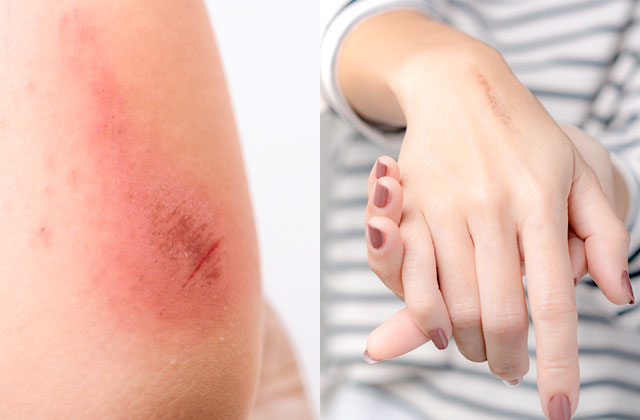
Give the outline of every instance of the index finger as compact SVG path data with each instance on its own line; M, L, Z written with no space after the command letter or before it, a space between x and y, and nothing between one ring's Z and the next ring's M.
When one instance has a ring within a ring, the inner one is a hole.
M579 374L577 332L577 313L572 275L567 243L568 216L566 211L545 210L522 226L521 238L525 257L527 285L530 309L536 335L537 375L538 385L542 407L547 417L552 420L568 420L577 407L579 390Z

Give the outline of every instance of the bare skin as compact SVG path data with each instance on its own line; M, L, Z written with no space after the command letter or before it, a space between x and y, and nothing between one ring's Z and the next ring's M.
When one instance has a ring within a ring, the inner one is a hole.
M0 215L0 260L2 264L0 304L0 354L0 413L4 419L42 418L127 419L243 419L249 417L258 380L263 340L263 309L255 231L240 150L222 68L203 2L199 0L161 2L125 1L107 2L67 0L56 3L4 1L0 6L0 152ZM281 328L269 321L267 338ZM296 366L286 374L297 376Z
M405 325L409 318L426 338L430 338L439 349L447 347L449 337L454 336L458 349L469 361L486 361L494 375L510 383L517 383L530 369L527 351L528 315L521 278L524 260L530 310L536 332L538 386L542 408L547 418L560 419L575 412L579 394L579 377L574 274L567 241L570 228L583 243L588 269L610 302L621 305L634 302L628 278L627 257L629 238L621 218L625 217L626 189L620 186L614 207L607 199L592 168L585 161L578 150L532 94L517 80L499 53L488 46L449 27L413 11L395 11L369 18L346 37L338 62L340 82L348 101L363 118L382 124L407 128L398 161L395 178L402 186L402 197L389 200L403 208L379 228L389 231L399 222L399 235L389 237L397 264L379 264L375 250L380 248L380 233L368 228L370 266L395 293L404 297L408 311L394 325ZM394 180L386 180L390 189Z

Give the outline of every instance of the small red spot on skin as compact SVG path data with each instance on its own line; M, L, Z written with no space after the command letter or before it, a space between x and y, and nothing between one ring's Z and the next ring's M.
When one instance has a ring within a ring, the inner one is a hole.
M33 236L32 241L32 245L37 246L51 247L51 231L44 225L37 229L37 230Z

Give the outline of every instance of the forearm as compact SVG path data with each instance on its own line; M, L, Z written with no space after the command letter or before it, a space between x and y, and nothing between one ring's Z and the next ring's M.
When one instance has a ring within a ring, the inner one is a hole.
M9 404L19 401L32 410L51 405L50 414L62 417L104 418L100 410L81 411L96 406L112 415L141 418L206 413L238 418L247 412L255 379L259 344L260 288L253 222L240 152L221 67L203 4L199 1L149 3L140 1L101 2L69 0L62 2L10 2L0 15L1 54L0 121L1 190L5 192L1 233L5 240L0 251L3 272L2 319L23 325L28 334L12 331L3 342L2 379L16 385L2 398ZM33 372L18 372L15 366L40 364L38 384L31 389L32 399L20 392L22 382L31 383Z
M356 27L344 40L338 63L338 72L341 87L351 106L365 119L390 125L406 126L407 97L422 89L429 91L425 93L434 103L441 79L461 76L468 77L465 73L471 65L490 67L507 67L498 54L488 46L446 25L430 19L424 15L414 11L395 11L371 18Z

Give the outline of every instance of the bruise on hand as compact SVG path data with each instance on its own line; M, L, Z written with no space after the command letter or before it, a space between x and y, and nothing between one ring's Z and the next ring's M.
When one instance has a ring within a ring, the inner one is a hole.
M85 227L81 237L87 238L82 247L88 268L88 281L82 284L83 296L103 303L110 318L116 321L120 327L135 331L154 328L205 329L214 321L223 317L240 286L231 282L226 257L229 242L223 222L233 216L225 213L225 208L197 178L162 155L157 146L155 128L138 122L127 105L127 94L118 82L118 66L108 60L103 53L99 35L104 31L87 11L73 9L60 18L58 29L58 42L61 67L84 107L79 119L81 129L74 146L84 162L77 163L69 189L82 197L84 211L78 219L78 225Z
M484 95L491 110L507 127L513 126L513 121L504 103L499 97L493 86L484 76L481 72L476 69L473 72L474 77L483 90Z

